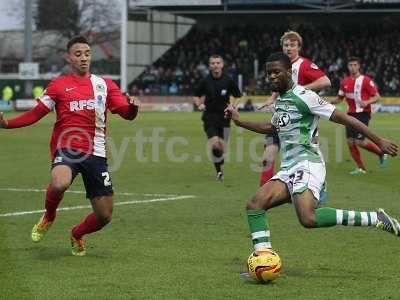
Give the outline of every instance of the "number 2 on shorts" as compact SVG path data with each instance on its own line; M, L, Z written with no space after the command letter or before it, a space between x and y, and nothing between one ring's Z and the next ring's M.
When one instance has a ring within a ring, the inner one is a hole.
M104 186L109 186L111 185L110 176L108 172L102 172L102 177L106 177L104 179Z

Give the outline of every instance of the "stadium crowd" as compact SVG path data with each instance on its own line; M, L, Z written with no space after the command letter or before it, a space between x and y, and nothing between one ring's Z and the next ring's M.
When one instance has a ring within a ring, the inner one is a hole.
M243 25L226 27L219 26L204 30L195 27L151 66L146 69L138 78L130 84L130 93L138 95L142 94L163 95L189 95L200 79L208 74L207 61L210 54L215 53L221 54L225 59L225 71L236 80L239 73L243 75L243 82L244 92L249 95L268 92L267 88L264 83L263 65L266 58L271 52L280 50L279 38L288 29L288 25ZM326 72L332 83L332 88L326 93L336 95L341 79L347 73L346 60L348 56L359 56L362 60L362 72L372 77L378 85L382 95L400 95L400 83L397 75L400 67L400 55L397 51L400 45L400 29L391 22L379 22L379 26L375 23L361 23L351 26L344 24L322 24L318 26L306 23L290 28L299 32L303 38L302 54L313 61ZM255 79L254 62L258 60L258 75Z

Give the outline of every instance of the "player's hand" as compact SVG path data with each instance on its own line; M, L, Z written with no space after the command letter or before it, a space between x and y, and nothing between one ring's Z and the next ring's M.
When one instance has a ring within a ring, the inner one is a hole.
M204 103L202 103L198 105L198 110L201 111L205 111L206 108Z
M141 101L135 96L131 96L128 94L126 94L129 105L135 106L139 108L141 105Z
M0 128L7 128L8 123L4 118L4 113L2 112L0 112Z
M396 156L397 155L398 147L395 143L389 140L382 138L378 144L379 147L383 152L392 156Z
M239 120L240 116L238 111L237 110L233 105L229 105L225 110L224 112L225 114L225 118L230 118L234 121L235 121Z
M361 101L360 104L361 107L364 108L368 106L370 104L365 102L366 101Z

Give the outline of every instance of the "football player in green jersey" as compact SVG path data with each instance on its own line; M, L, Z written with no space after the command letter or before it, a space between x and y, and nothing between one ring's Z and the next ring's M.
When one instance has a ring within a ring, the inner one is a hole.
M238 112L231 106L226 109L226 115L232 118L236 125L263 134L274 132L278 133L281 143L282 160L280 170L269 182L261 187L247 205L247 214L254 250L260 255L267 253L271 246L269 226L266 217L266 210L287 203L293 203L300 223L306 228L314 228L329 227L338 225L353 226L373 226L400 236L400 223L394 218L390 216L382 209L364 212L331 208L327 207L319 208L319 201L326 174L325 165L316 139L319 119L321 117L352 128L362 133L378 145L383 152L393 156L397 156L397 145L386 139L379 137L360 121L338 110L331 104L325 101L314 92L299 85L295 85L291 78L292 69L290 59L286 54L280 52L271 54L267 60L266 67L267 78L273 91L279 92L279 96L275 104L276 111L273 116L271 121L257 122L242 120Z

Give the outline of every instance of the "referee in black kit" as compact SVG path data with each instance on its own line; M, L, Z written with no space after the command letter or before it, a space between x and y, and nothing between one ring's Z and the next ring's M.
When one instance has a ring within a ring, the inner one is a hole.
M200 111L203 111L202 118L204 130L209 140L208 142L211 149L213 160L217 174L216 180L223 181L224 177L222 166L224 162L224 140L227 141L229 137L230 123L230 119L224 118L224 111L230 103L230 97L234 96L234 107L238 104L241 93L236 83L227 75L223 73L224 62L222 57L218 55L212 55L209 59L209 75L201 81L195 92L194 101Z

